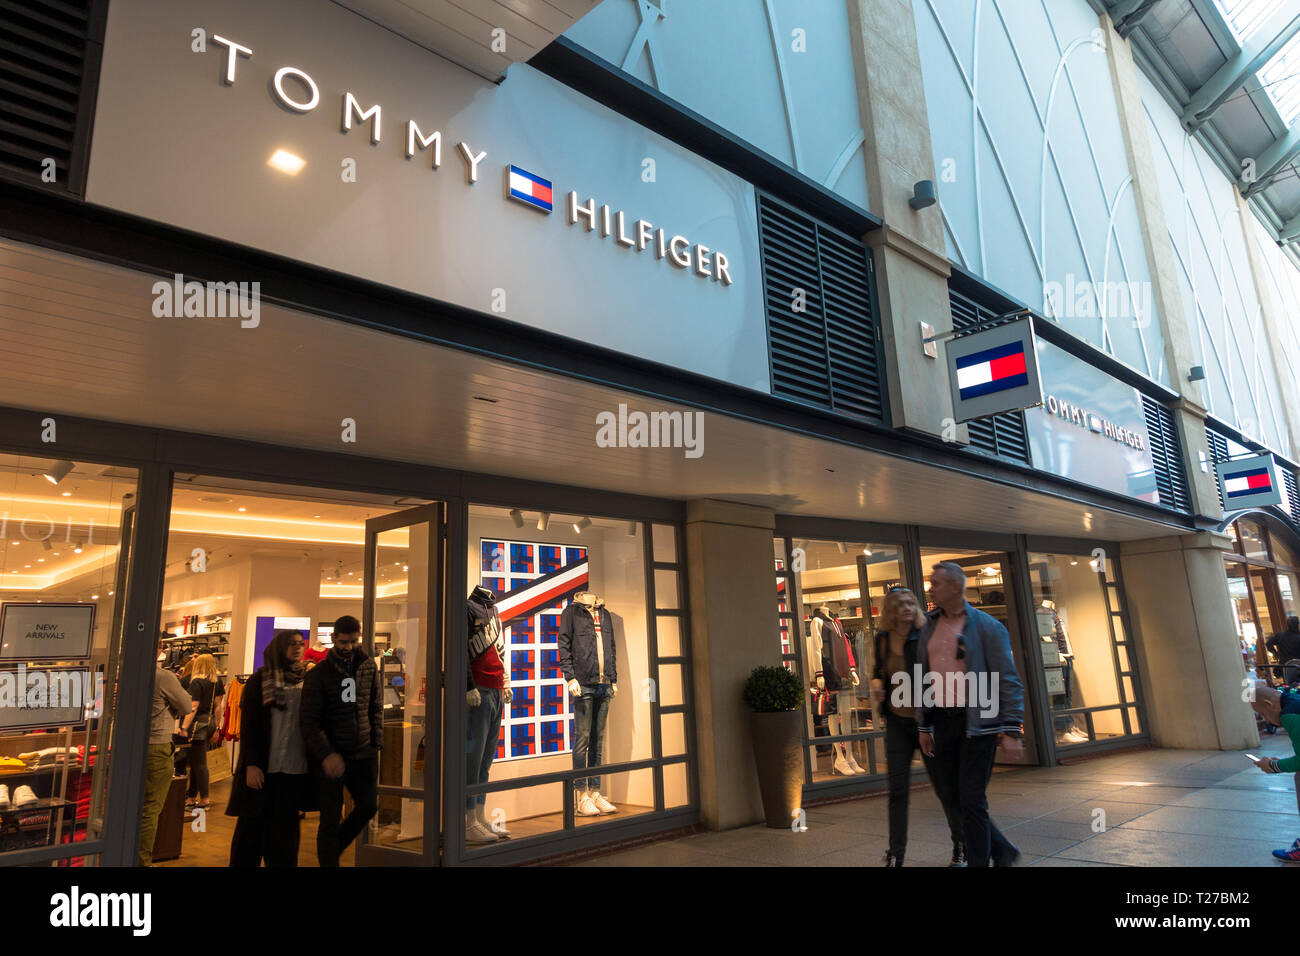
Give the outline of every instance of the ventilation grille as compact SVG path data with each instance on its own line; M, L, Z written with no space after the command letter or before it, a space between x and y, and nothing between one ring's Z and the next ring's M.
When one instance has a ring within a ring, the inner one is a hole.
M84 137L78 135L79 111L88 107L93 96L85 83L88 73L97 71L99 45L89 42L95 0L0 0L0 174L49 188L79 191ZM54 181L49 183L48 160L53 160ZM88 54L94 53L94 71L88 70Z
M1286 494L1285 507L1291 517L1293 525L1300 525L1300 484L1298 484L1296 472L1288 468L1278 467Z
M1030 463L1029 446L1023 411L1016 410L967 422L971 449L987 454L1005 458L1026 464ZM999 313L983 307L976 302L950 289L949 295L954 331L961 331L996 317Z
M1154 475L1160 503L1181 512L1190 512L1190 499L1183 462L1183 455L1172 410L1148 396L1143 396L1143 401L1148 437L1154 468Z
M773 394L778 396L876 422L883 419L879 354L871 296L870 267L867 251L861 243L760 193L759 213Z
M1219 483L1217 470L1214 466L1219 462L1226 461L1229 457L1229 450L1226 437L1207 427L1206 432L1208 445L1216 488L1219 494L1221 507L1226 508L1222 490Z

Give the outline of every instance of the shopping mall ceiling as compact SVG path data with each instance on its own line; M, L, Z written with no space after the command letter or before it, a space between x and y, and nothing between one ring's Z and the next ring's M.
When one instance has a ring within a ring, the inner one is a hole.
M1089 0L1096 10L1109 14L1119 33L1128 39L1141 66L1183 120L1184 128L1199 139L1299 265L1300 255L1300 119L1300 0Z
M12 368L27 372L0 378L0 405L440 466L479 473L675 499L716 498L767 506L781 513L835 516L863 520L1121 540L1167 535L1171 527L1098 507L711 412L704 414L702 455L689 458L684 449L600 447L596 416L630 410L690 412L630 392L550 374L262 303L260 325L244 330L237 320L157 318L152 314L154 276L30 246L0 242L0 345ZM343 445L341 422L355 420L357 443Z

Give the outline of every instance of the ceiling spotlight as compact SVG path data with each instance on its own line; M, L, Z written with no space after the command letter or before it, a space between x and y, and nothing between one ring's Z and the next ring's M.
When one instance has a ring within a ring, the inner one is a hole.
M583 530L592 525L592 520L588 517L584 517L572 524L575 533L581 534Z
M513 523L516 528L522 528L524 525L524 517L522 513L519 509L513 509L508 513Z
M42 545L44 550L48 551L52 551L52 544L49 537L42 539Z
M245 507L240 506L237 510L237 511L242 513L247 511L246 507Z
M539 514L537 525L537 531L546 531L548 527L551 514L544 511Z
M1078 563L1077 559L1071 559L1070 563L1072 567L1073 566L1076 566Z
M873 555L872 554L872 550L868 547L867 547L863 549L864 551L864 555L869 556Z
M638 522L634 521L630 521L626 533L626 535L635 537L637 533Z
M83 549L83 544L79 541L74 544L74 553L78 554L82 553Z
M281 172L291 176L296 176L306 164L306 160L294 154L283 149L277 149L268 160L267 165Z
M847 545L843 542L837 542L837 548L839 553L843 554L847 553Z
M68 491L63 491L62 493L61 491L61 496L67 497L72 495L72 492Z
M92 600L98 600L100 596L101 595L95 594L94 593L91 597Z
M53 465L44 475L47 481L55 485L59 484L72 470L74 466L71 461L64 460L60 460Z

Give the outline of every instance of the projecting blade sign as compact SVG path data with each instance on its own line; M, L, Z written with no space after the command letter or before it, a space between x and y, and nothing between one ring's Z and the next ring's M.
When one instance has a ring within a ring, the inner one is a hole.
M1247 508L1258 508L1281 503L1281 494L1274 470L1272 455L1259 455L1248 458L1217 462L1216 467L1223 495L1225 510L1231 512Z
M1043 401L1031 318L1007 324L947 341L946 351L953 401L955 421L961 422L1040 405Z

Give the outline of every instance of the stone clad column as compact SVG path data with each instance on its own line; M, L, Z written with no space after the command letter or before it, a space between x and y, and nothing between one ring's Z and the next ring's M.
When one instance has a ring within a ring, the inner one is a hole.
M936 179L912 0L848 0L851 40L858 83L859 108L865 133L864 154L872 212L887 223L864 238L873 250L883 349L893 427L943 437L945 420L952 418L952 401L941 344L937 360L923 355L920 323L929 322L939 334L952 329L947 282L950 271L938 204L916 211L908 205L916 181ZM956 430L957 441L966 441L965 425Z
M1103 14L1099 18L1106 40L1107 52L1129 167L1133 177L1132 185L1152 282L1152 299L1161 327L1171 387L1182 397L1174 408L1175 423L1183 450L1193 513L1217 519L1223 516L1212 466L1202 470L1201 462L1210 460L1205 428L1206 402L1203 383L1186 378L1195 363L1193 324L1195 317L1187 314L1183 305L1177 262L1167 223L1136 69L1129 43L1117 34L1109 17Z
M1121 545L1122 575L1138 653L1148 729L1155 746L1194 749L1242 749L1259 745L1253 711L1241 696L1247 674L1237 638L1222 552L1231 548L1230 539L1217 533L1206 532L1130 542Z
M696 732L702 821L711 829L728 829L764 820L749 725L749 713L742 696L744 682L756 665L780 665L773 541L775 515L771 510L715 500L688 501L686 532L686 560L689 585L692 664L696 710Z

